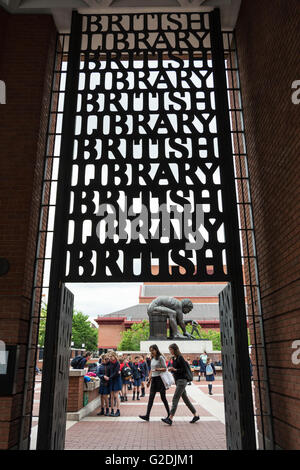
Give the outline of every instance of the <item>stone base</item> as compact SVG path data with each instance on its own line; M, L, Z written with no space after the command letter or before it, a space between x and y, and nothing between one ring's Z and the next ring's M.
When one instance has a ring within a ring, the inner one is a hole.
M99 396L89 403L84 407L77 411L73 412L68 412L67 415L67 421L79 421L90 414L92 412L101 405L101 401L100 394Z
M181 340L183 339L175 340L170 339L168 340L158 340L152 339L154 340L141 341L140 346L140 351L149 351L149 347L154 344L156 344L162 353L170 353L168 348L172 343L176 343L182 353L193 353L200 354L204 352L211 353L213 350L212 340Z

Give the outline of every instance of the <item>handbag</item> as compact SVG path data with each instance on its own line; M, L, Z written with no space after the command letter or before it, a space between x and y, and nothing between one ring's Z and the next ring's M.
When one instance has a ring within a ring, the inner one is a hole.
M190 367L189 363L183 358L185 370L186 380L187 378L188 382L192 382L193 380L193 374Z
M171 386L175 384L175 381L173 375L168 371L166 371L162 373L161 372L160 376L163 382L166 389L170 388Z

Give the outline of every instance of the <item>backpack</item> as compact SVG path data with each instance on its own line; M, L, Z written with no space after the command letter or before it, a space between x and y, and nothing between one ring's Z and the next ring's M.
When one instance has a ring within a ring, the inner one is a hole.
M200 358L204 365L206 365L207 361L207 355L206 354L202 354L200 357Z
M130 377L132 374L131 368L127 365L124 365L123 370L122 368L121 375L124 377Z
M74 357L71 362L71 366L72 368L76 369L80 362L82 358L83 357L79 355L79 356Z
M214 372L212 367L210 364L206 366L206 375L213 375Z
M186 379L190 382L194 381L193 380L193 374L190 367L189 363L184 359L185 369L186 374L184 375L186 375Z

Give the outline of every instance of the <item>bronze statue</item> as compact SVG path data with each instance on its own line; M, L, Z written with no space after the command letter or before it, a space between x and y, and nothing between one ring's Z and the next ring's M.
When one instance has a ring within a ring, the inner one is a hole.
M170 338L175 339L183 339L187 338L192 339L196 339L186 331L186 324L191 322L191 320L184 320L182 315L189 313L193 309L193 305L190 299L184 299L181 301L173 297L163 296L159 296L150 303L147 309L148 314L150 323L151 325L151 317L158 314L163 315L169 319L170 331ZM178 326L180 326L183 332L183 336L178 330Z

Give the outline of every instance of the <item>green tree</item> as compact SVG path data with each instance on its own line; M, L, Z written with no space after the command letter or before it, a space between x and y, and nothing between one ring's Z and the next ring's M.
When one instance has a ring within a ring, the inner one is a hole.
M136 351L140 350L140 342L144 340L148 340L150 330L149 325L149 321L145 320L140 323L134 323L131 328L123 332L121 341L118 347L118 351ZM200 334L200 338L203 339L211 340L213 344L213 348L216 352L221 350L221 345L220 332L213 330L204 330L199 326ZM191 333L192 327L191 325L187 325L187 332Z
M71 341L74 342L74 348L81 348L83 343L85 345L85 349L92 351L96 351L98 348L98 338L97 329L93 327L91 323L88 319L88 316L79 311L73 310L72 335ZM39 344L42 348L44 346L47 312L47 305L43 301L41 309L39 331Z
M79 311L74 310L73 314L72 333L72 342L74 342L74 348L81 348L82 344L85 344L85 349L91 351L96 351L98 346L98 338L97 329L93 327L91 323L88 319L88 316Z
M119 344L117 349L120 351L140 351L140 342L144 340L148 340L150 331L149 322L150 321L144 320L140 323L134 323L131 328L123 332L121 341Z
M39 329L38 340L38 344L42 347L44 346L45 338L46 319L47 317L47 305L46 303L42 301L41 308L40 318Z

